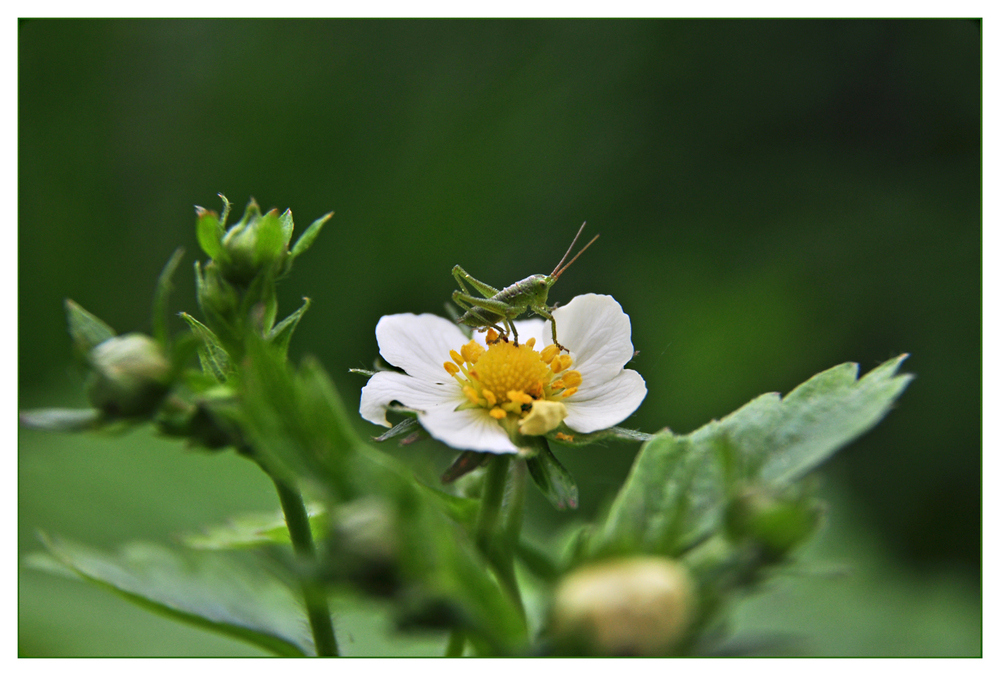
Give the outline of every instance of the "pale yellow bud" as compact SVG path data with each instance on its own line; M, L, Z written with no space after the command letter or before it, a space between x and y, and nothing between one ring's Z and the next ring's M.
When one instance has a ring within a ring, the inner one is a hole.
M639 557L605 561L578 569L563 579L556 591L552 614L553 634L561 650L575 654L656 656L669 655L684 637L695 612L695 585L686 567L670 559L658 557Z
M147 415L153 411L169 388L171 365L158 343L151 338L141 334L131 333L108 339L95 347L88 355L92 370L88 386L88 396L93 406L100 409L109 417L126 417Z

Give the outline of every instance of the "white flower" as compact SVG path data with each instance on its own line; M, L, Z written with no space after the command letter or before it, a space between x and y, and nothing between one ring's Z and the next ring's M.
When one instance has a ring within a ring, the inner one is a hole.
M570 352L564 355L551 341L551 328L541 318L516 322L520 345L497 339L494 331L470 341L454 323L431 314L401 314L382 317L375 328L381 357L406 373L384 371L374 374L361 392L360 414L368 421L389 427L386 410L393 401L417 412L418 421L431 436L457 449L497 453L516 453L519 449L511 439L523 434L545 434L563 423L573 432L589 433L616 425L634 412L647 394L644 380L637 372L622 367L633 357L630 319L611 296L588 294L574 298L570 303L553 311L560 341Z

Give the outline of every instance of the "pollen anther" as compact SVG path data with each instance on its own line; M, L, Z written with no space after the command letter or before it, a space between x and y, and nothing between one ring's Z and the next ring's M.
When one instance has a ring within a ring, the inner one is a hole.
M582 381L579 371L568 370L572 363L572 356L560 353L559 347L551 345L538 352L533 349L538 340L530 338L520 345L500 339L496 331L491 328L486 335L487 348L474 340L448 353L452 360L444 363L444 370L458 382L467 401L458 409L483 408L493 419L502 420L509 415L516 417L520 433L531 435L546 434L559 425L566 415L562 401L576 392Z

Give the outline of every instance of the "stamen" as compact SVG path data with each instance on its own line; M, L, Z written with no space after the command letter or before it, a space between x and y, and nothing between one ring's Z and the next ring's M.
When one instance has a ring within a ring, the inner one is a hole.
M512 390L507 392L507 397L510 401L515 402L522 404L531 404L533 401L532 397L523 392L517 391Z
M467 401L455 410L482 408L494 419L503 420L509 415L514 417L522 434L533 435L544 435L556 429L566 417L567 411L562 401L576 393L583 379L579 371L570 369L573 359L554 345L547 346L541 352L535 351L536 339L530 338L519 346L502 338L494 328L487 331L487 347L473 340L448 353L452 361L443 363L444 370L457 381Z
M572 363L572 359L567 355L559 355L554 357L550 365L550 367L553 373L559 373L569 367Z
M565 383L565 386L570 388L577 387L582 383L582 376L579 371L573 370L568 370L562 374L561 380Z
M461 355L470 365L476 363L485 350L480 344L475 341L471 341L461 347Z

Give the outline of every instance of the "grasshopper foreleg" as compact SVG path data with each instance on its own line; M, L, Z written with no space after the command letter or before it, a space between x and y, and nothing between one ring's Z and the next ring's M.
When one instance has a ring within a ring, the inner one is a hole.
M552 338L553 344L563 351L569 352L569 349L559 343L556 336L556 323L552 314L549 308L543 306L531 307L534 313L546 320L550 321L552 330Z

